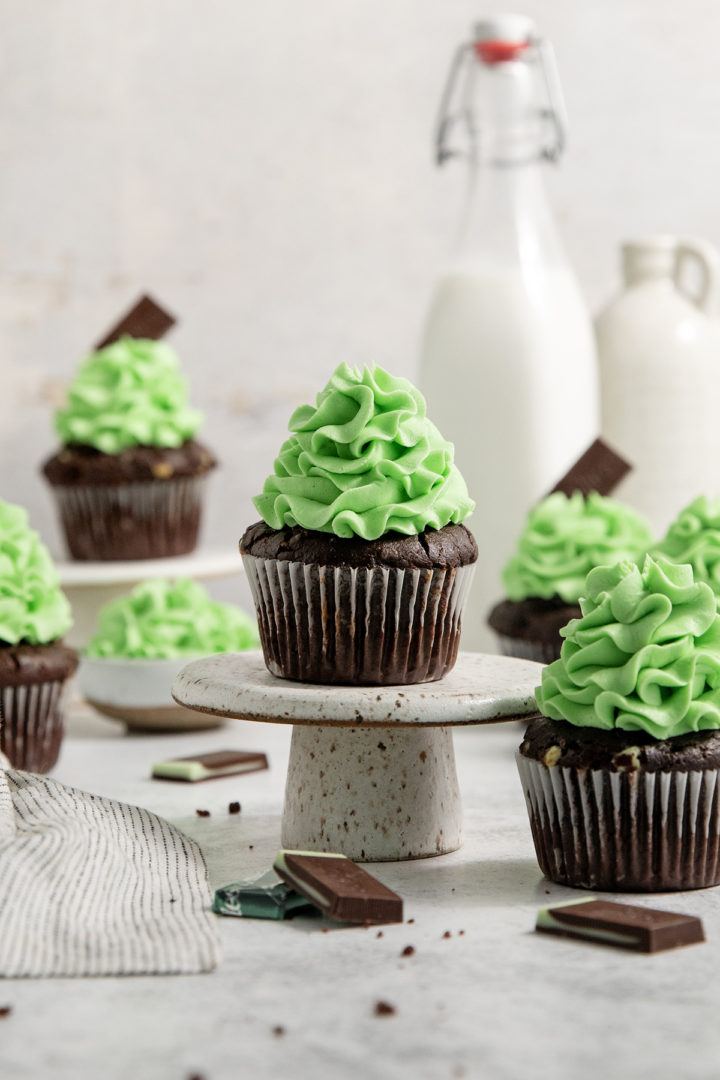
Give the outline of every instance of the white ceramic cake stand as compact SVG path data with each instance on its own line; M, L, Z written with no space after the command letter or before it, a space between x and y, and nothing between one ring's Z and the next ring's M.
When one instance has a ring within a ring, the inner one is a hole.
M462 817L452 737L453 726L486 724L520 718L537 711L533 691L540 681L541 665L527 660L462 652L453 671L441 681L390 687L348 687L305 684L277 678L267 671L260 652L219 655L192 662L177 676L172 689L175 700L189 708L227 717L293 725L281 834L283 846L297 849L340 852L359 862L394 861L433 856L453 851L461 845Z

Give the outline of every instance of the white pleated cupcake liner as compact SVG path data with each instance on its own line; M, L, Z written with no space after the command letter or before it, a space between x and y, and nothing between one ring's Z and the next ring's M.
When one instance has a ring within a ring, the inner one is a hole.
M346 684L387 685L437 680L452 668L458 652L462 612L475 569L474 565L431 569L329 567L297 562L258 558L245 553L243 560L255 603L266 665L273 674L298 681Z
M196 547L202 508L202 494L206 475L162 480L152 480L115 485L94 485L53 486L68 549L73 558L107 560L166 557L188 553Z
M545 876L559 884L617 891L667 891L707 887L720 883L720 769L663 772L598 770L546 765L517 752L516 759L525 795L538 862Z
M65 679L0 688L0 748L14 768L29 772L42 773L49 771L57 761L64 731Z

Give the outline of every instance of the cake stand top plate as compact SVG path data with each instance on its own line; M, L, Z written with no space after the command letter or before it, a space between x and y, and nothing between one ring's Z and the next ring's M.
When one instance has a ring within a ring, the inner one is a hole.
M356 726L385 728L422 725L438 727L489 723L521 718L537 711L534 695L543 665L532 661L462 651L453 670L441 681L388 687L364 686L332 686L301 683L278 678L269 673L259 651L234 654L221 654L191 662L180 673L173 684L172 693L176 701L192 709L222 716L276 723L335 726Z

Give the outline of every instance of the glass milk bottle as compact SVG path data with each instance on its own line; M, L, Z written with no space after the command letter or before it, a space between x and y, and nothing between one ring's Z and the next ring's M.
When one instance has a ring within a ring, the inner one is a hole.
M477 24L472 41L458 48L442 101L437 132L437 160L440 165L452 157L465 157L469 183L458 244L439 275L426 319L419 381L428 401L428 414L456 448L456 460L477 507L469 523L480 546L477 572L463 620L463 648L494 649L494 639L484 623L490 606L502 596L501 569L515 546L528 509L554 485L599 433L597 374L592 326L578 286L561 245L543 187L543 164L560 158L564 142L563 110L552 52L528 17L502 14Z
M698 495L720 496L720 322L717 317L720 288L720 255L709 243L663 235L623 244L622 249L624 288L597 317L596 328L600 374L603 435L635 466L615 493L647 516L658 538L678 512Z

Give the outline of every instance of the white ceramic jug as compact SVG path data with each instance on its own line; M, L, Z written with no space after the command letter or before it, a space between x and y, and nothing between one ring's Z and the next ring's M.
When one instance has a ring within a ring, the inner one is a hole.
M602 432L607 441L628 459L634 468L614 494L646 514L659 537L680 509L699 494L720 495L720 322L717 318L720 281L720 255L709 243L660 236L622 245L624 289L597 317L596 328L601 387Z

